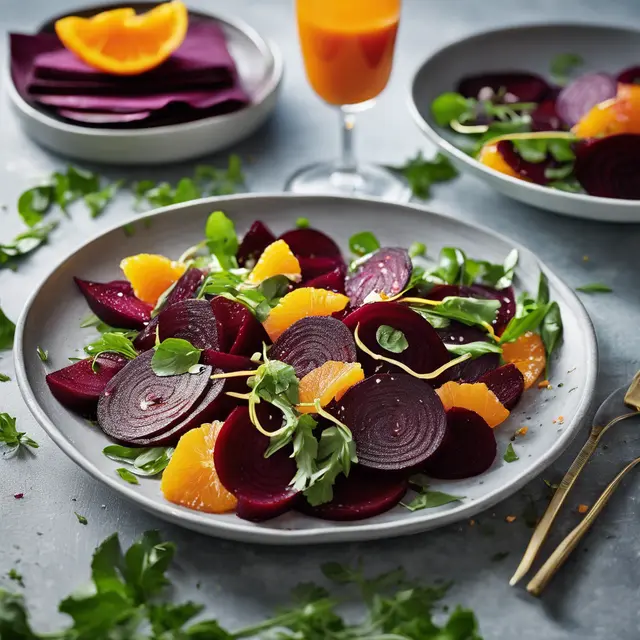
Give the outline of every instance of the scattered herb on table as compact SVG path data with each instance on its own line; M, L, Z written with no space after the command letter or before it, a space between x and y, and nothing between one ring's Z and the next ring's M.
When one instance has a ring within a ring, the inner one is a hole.
M557 85L564 86L569 82L569 76L580 66L584 64L584 60L580 55L573 53L563 53L555 56L552 60L550 66L550 71L552 79Z
M439 153L431 160L425 159L422 152L418 152L416 156L410 159L404 165L388 167L393 171L401 175L406 179L413 194L415 196L421 199L426 199L430 197L430 189L433 184L452 180L459 175L457 171L446 157Z
M38 356L42 362L47 362L49 357L49 353L47 350L43 350L40 346L37 346L36 349Z
M13 345L16 326L5 314L0 307L0 350L7 350L12 349Z
M519 458L515 451L512 443L509 443L504 454L503 458L505 462L510 463L519 460Z
M24 432L17 431L16 424L16 418L11 416L7 413L0 413L0 444L2 444L12 453L17 451L21 447L39 448L39 444Z
M19 234L11 241L7 244L0 244L0 267L16 268L16 260L32 252L48 240L50 234L58 225L57 221L39 224Z
M77 512L73 512L76 517L79 523L83 525L87 525L88 523L88 521L86 517L82 515Z
M24 583L23 577L15 568L11 568L13 569L10 569L7 575L9 579L15 582L20 586L24 588L25 584Z
M576 287L577 291L585 293L608 293L613 292L612 288L605 284L595 282L597 283L590 283Z
M11 379L8 375L0 373L0 382L6 382L11 381Z

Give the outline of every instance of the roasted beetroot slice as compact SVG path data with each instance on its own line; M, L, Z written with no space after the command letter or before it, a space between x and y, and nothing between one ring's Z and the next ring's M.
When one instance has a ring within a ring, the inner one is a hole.
M125 281L115 281L107 283L96 283L74 278L77 285L87 301L89 306L93 312L100 320L113 327L127 329L142 329L150 319L152 307L136 298L133 293L131 285Z
M541 102L550 89L548 83L540 76L524 72L501 72L499 73L488 73L464 77L458 84L458 92L467 98L482 99L481 90L488 88L495 94L503 90L505 97L504 102Z
M242 304L217 295L210 301L211 307L218 323L218 331L221 337L221 350L236 355L244 355L249 356L256 352L261 351L263 342L269 342L269 338L261 324L249 310Z
M618 75L616 79L618 83L627 84L636 84L640 83L640 66L635 66L622 70Z
M481 377L478 381L486 384L489 389L495 394L500 402L509 410L513 409L524 392L524 378L522 374L514 364L507 364L487 373Z
M225 488L236 496L239 502L237 512L238 516L248 520L261 521L280 515L292 507L299 495L288 486L296 472L296 465L291 456L291 447L285 447L268 458L263 457L270 443L270 439L260 433L251 422L248 409L244 407L238 407L230 414L219 433L214 451L214 463L220 479ZM268 431L273 431L282 425L282 414L266 403L262 403L257 408L258 417L263 427Z
M258 260L265 248L276 240L273 234L263 222L256 220L251 226L245 235L238 249L237 256L238 264L243 267L248 263L253 263Z
M563 88L558 97L556 104L557 113L570 127L575 125L591 108L604 101L616 96L617 84L614 77L605 73L594 73L582 75Z
M357 269L356 273L348 275L345 282L346 295L350 298L352 307L358 307L364 304L365 300L370 293L383 293L390 297L399 293L408 285L412 271L412 264L408 252L401 248L384 248L375 253Z
M379 471L356 465L352 469L348 477L339 476L334 486L334 496L331 502L316 506L310 506L306 500L300 500L299 510L311 516L326 520L341 521L351 521L369 518L385 512L397 505L406 493L408 486L406 474Z
M422 464L431 457L441 444L446 431L446 418L443 406L436 393L428 384L407 374L376 374L351 387L333 409L334 415L352 430L360 465L386 471L396 471L413 468Z
M440 479L461 479L476 476L488 470L494 462L497 449L495 435L484 419L474 412L463 408L454 408L446 412L446 434L442 445L428 461L424 467L424 472L429 476Z
M531 113L532 127L533 131L554 131L563 130L568 128L566 124L557 112L555 99L547 99L538 105Z
M109 381L101 395L98 404L98 423L106 434L120 441L134 443L144 438L153 438L171 429L191 415L206 393L209 387L211 367L205 367L200 374L188 374L162 377L156 376L151 367L152 351L147 351L130 362Z
M341 250L332 238L320 231L308 228L306 229L296 229L286 232L279 237L284 240L295 255L300 258L309 258L320 257L337 258L342 259Z
M53 396L64 406L70 410L85 416L95 416L100 395L108 383L127 363L127 359L117 354L111 353L104 353L98 357L96 371L92 369L93 358L82 360L52 373L46 375L46 381Z
M346 274L347 268L345 263L342 258L330 257L315 257L307 258L301 257L299 259L302 275L301 286L311 286L307 283L312 280L338 269L342 272L343 276Z
M257 369L258 365L247 357L229 354L223 352L210 349L206 349L201 353L200 363L211 366L215 369L219 369L224 372L231 372Z
M401 362L417 373L430 373L450 361L450 356L438 334L428 322L417 313L406 306L395 302L380 302L367 304L348 315L343 322L354 333L359 324L359 337L368 349L376 353ZM399 353L389 352L377 343L376 332L381 325L387 325L403 332L408 343L408 348ZM358 348L358 360L367 374L402 371L397 366L383 361L375 360ZM446 373L430 383L437 384L446 379Z
M508 140L502 140L497 143L497 150L508 165L521 177L540 185L546 185L551 180L544 175L547 168L555 168L558 164L550 157L544 161L537 163L530 162L525 160L518 154L516 149L512 142Z
M640 164L640 135L632 134L622 134L595 139L579 144L576 149L575 176L587 193L594 196L636 200L640 199L640 174L638 168Z
M283 332L272 347L269 353L269 358L287 363L295 369L298 378L302 378L311 371L328 361L335 361L352 363L356 361L357 355L355 342L351 332L342 322L332 317L313 316L299 320Z
M305 282L303 286L308 287L328 290L343 294L345 293L345 273L344 269L338 267L329 272L314 278Z
M159 339L162 341L168 338L180 338L188 341L198 349L219 349L218 330L217 321L210 304L207 300L188 299L176 303L165 309L158 315Z

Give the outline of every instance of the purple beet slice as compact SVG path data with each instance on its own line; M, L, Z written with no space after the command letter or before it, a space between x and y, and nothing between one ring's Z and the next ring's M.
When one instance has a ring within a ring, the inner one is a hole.
M368 303L348 315L343 322L354 333L359 324L358 334L360 339L370 351L401 362L417 373L430 373L450 361L449 353L434 328L420 315L403 304L392 302ZM376 332L381 325L387 325L403 332L409 347L399 353L389 352L377 343ZM358 360L362 365L367 376L375 373L398 372L402 370L395 365L382 361L375 360L358 348ZM442 382L441 378L447 379L445 374L431 383L437 384Z
M163 341L168 338L180 338L188 341L195 347L199 349L219 349L217 321L208 300L187 299L176 303L165 309L158 315L158 331L159 339Z
M495 100L497 94L503 92L503 98L498 102L541 102L550 89L548 83L540 76L525 72L501 72L497 73L488 73L469 76L462 78L458 84L457 91L465 97L484 100Z
M618 83L627 84L636 84L640 83L640 66L635 66L622 70L618 75L616 79Z
M94 314L102 321L113 327L127 329L143 329L150 319L152 307L134 296L132 286L126 281L114 281L106 283L96 283L73 278Z
M617 84L614 77L605 73L594 73L583 75L574 80L561 91L557 99L556 106L557 112L562 119L572 128L591 108L604 101L616 96L617 90Z
M233 372L237 371L254 370L259 365L247 357L237 355L229 354L211 349L206 349L201 353L200 363L211 366L215 369L219 369L224 372Z
M85 416L94 416L96 411L100 395L108 383L127 363L127 359L115 353L104 353L97 358L96 372L92 368L93 358L82 360L57 371L51 373L46 376L46 381L53 396L64 406L70 410Z
M208 390L212 371L210 367L204 367L200 374L189 374L162 377L156 376L151 367L152 351L147 351L130 362L109 381L101 395L98 404L98 423L106 434L118 440L131 443L144 438L151 438L169 430L190 416Z
M474 412L463 408L453 408L446 412L446 434L442 445L427 462L423 470L429 476L440 479L461 479L475 476L484 472L491 467L495 459L497 450L495 435L484 419Z
M312 506L305 500L300 501L299 510L311 516L326 520L341 521L351 521L369 518L380 514L389 510L398 504L407 491L408 485L406 474L379 471L355 465L352 469L348 477L342 475L338 477L334 486L334 496L331 502L316 506Z
M293 253L299 258L309 258L322 257L342 259L341 250L332 238L320 231L313 229L308 228L304 229L295 229L284 233L278 238L285 241Z
M345 273L344 269L340 267L337 267L329 272L311 279L300 286L302 286L320 289L324 289L343 294L345 293Z
M346 274L347 268L345 262L339 257L300 257L298 259L300 264L302 276L301 283L302 286L311 286L307 283L312 280L339 268L343 275Z
M513 409L524 392L524 378L522 374L514 364L507 364L487 373L477 381L485 384L497 397L500 402L509 410Z
M345 283L346 294L350 299L352 307L358 307L364 304L365 300L370 293L383 293L389 296L395 295L405 289L410 280L412 271L412 263L407 250L400 248L383 248L375 253L357 269L355 273L347 276Z
M262 221L255 220L242 240L238 249L237 256L238 264L243 268L247 263L253 264L258 260L265 248L276 240L274 235Z
M542 102L531 112L532 128L533 131L554 131L563 130L568 128L566 124L557 112L555 99L547 99Z
M332 317L313 316L299 320L282 333L269 351L269 358L287 363L295 369L298 378L302 378L311 371L328 361L335 361L352 363L357 361L356 345L351 332L342 322Z
M508 165L521 177L540 185L545 185L549 183L550 179L546 177L545 173L547 168L554 168L558 165L550 156L542 162L536 163L530 162L521 157L517 151L512 141L506 140L502 140L497 143L497 149L500 154Z
M266 332L254 315L242 304L217 295L209 302L218 323L218 332L220 336L220 350L236 355L250 356L256 352L261 352L263 342L270 342Z
M444 408L436 393L427 383L407 374L376 374L351 387L333 409L333 414L351 430L355 443L359 464L366 467L387 471L396 471L417 467L430 458L442 443L446 428L446 417Z
M225 422L218 435L214 452L214 463L220 479L225 488L238 498L237 515L247 520L260 521L275 517L289 510L299 496L289 485L296 472L296 465L291 456L291 447L285 447L268 458L263 457L270 443L270 439L261 434L251 422L248 409L240 406L232 412ZM282 414L269 404L261 403L257 408L258 420L267 431L273 431L282 425Z
M578 145L576 151L575 173L576 177L587 193L594 196L636 200L640 199L640 135L632 134L622 134L590 140Z

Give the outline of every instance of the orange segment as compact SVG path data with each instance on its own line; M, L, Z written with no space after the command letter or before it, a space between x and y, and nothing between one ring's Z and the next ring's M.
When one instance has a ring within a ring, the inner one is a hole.
M525 389L531 388L546 367L546 357L544 345L541 338L538 334L531 332L527 332L515 341L510 343L503 343L503 358L505 362L514 364L524 376L525 384Z
M295 290L282 297L277 306L272 309L263 325L272 341L276 340L283 331L302 318L312 316L329 316L336 312L343 310L349 302L349 297L328 290L304 287Z
M119 75L136 75L157 67L169 57L182 43L186 35L188 23L188 12L186 6L179 0L161 4L142 15L136 15L134 9L128 8L109 10L88 18L69 16L56 21L55 26L56 33L66 48L74 53L87 64L104 72Z
M294 281L299 282L301 278L301 268L299 262L284 240L278 240L266 247L258 261L246 280L248 283L257 285L274 276L283 275L289 279Z
M494 428L503 422L509 417L510 413L500 402L494 393L483 383L467 383L447 382L439 388L436 391L446 410L456 407L463 408L473 411L482 417L490 427Z
M364 373L359 363L346 363L338 361L328 361L319 367L311 371L300 380L299 389L299 403L313 403L316 399L320 399L320 404L323 408L333 400L340 400L348 389L364 379ZM297 409L302 413L315 413L315 407L298 406Z
M183 275L186 269L186 264L173 261L161 255L147 254L140 254L122 259L120 266L125 276L132 286L136 297L151 305L155 305L162 294Z
M483 146L478 157L479 162L501 173L520 179L524 179L508 165L498 150L497 143L488 143Z
M161 489L164 496L170 502L192 509L209 513L224 513L235 509L237 502L236 498L224 488L218 477L214 464L213 453L216 439L222 426L222 422L214 422L192 430L182 436L171 459L162 476Z
M598 104L585 114L572 130L575 135L582 138L591 137L607 136L626 133L640 134L640 85L619 84L616 97Z

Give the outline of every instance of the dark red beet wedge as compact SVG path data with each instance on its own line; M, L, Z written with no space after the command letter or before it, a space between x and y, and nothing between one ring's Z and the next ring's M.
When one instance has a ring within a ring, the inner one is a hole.
M229 372L251 370L255 369L259 366L249 358L243 356L228 354L223 352L210 349L206 349L201 353L200 363L211 366L215 369L219 369L224 372Z
M546 185L551 180L544 175L547 168L555 168L558 164L550 157L542 162L535 163L524 160L518 153L512 141L506 140L500 140L497 145L497 149L500 154L508 165L520 176L537 184Z
M431 457L441 444L446 431L446 418L443 406L437 395L429 385L407 374L376 374L351 387L333 410L334 415L352 431L359 463L363 466L388 471L396 471L412 468L422 464Z
M239 517L254 521L261 521L280 515L292 507L299 495L288 486L296 472L296 465L291 456L291 447L284 448L268 458L263 457L270 443L270 439L261 434L250 421L248 408L239 407L232 412L225 422L218 435L214 452L214 462L219 477L224 487L238 498L237 513ZM266 402L257 406L258 417L262 426L268 431L274 431L282 425L282 414Z
M636 200L640 199L640 135L632 134L622 134L592 140L579 144L576 149L575 176L588 194L595 196Z
M299 510L311 516L327 520L342 521L351 521L369 518L380 514L389 510L399 503L407 491L408 485L406 474L401 474L390 472L383 472L356 465L352 468L348 478L342 475L338 477L334 486L334 496L332 501L315 507L310 505L304 500L300 500Z
M356 346L350 330L340 321L331 317L313 316L299 320L282 333L269 351L269 358L287 363L295 369L297 377L302 378L311 371L328 361L356 362Z
M236 355L243 355L250 356L257 352L261 352L263 342L269 342L269 338L261 324L249 310L242 304L217 295L210 301L211 307L218 323L218 329L221 339L221 350Z
M550 89L548 83L540 76L524 72L502 72L481 74L465 77L459 82L457 91L465 97L477 99L492 99L491 95L487 96L483 95L483 89L491 89L494 95L504 91L504 98L501 102L541 102Z
M636 84L640 83L640 66L634 66L621 71L618 75L616 79L618 83L627 84Z
M131 285L125 281L115 281L107 283L96 283L74 278L77 285L87 301L89 306L93 312L100 320L113 327L127 329L142 329L150 319L152 307L136 298L133 293Z
M352 274L348 275L345 282L346 294L350 299L352 307L358 307L364 304L365 300L370 293L383 293L390 297L399 293L408 285L412 271L412 263L407 251L401 248L384 248L375 253Z
M328 257L315 257L307 258L301 257L299 259L302 275L301 286L311 286L307 283L312 280L337 269L341 271L343 275L346 274L347 267L342 258Z
M152 351L147 351L130 362L110 380L101 395L98 404L98 423L105 433L118 440L133 443L144 438L152 438L174 427L191 415L209 389L211 367L205 367L201 373L196 375L189 374L163 377L156 376L151 367Z
M556 108L559 115L571 128L592 108L599 103L616 96L617 86L615 78L605 73L593 73L580 76L562 89L557 99Z
M559 115L556 108L556 100L548 99L538 105L535 110L531 112L532 128L533 131L553 131L562 130L568 128L566 124Z
M265 224L257 219L251 226L240 244L237 254L237 260L239 265L243 267L248 263L255 263L268 245L275 241L275 237Z
M348 315L344 320L344 324L354 333L359 324L359 337L368 349L375 353L401 362L417 373L430 373L450 361L450 356L436 331L425 319L405 305L393 302L368 303ZM387 325L403 332L409 347L400 353L389 352L377 343L376 332L381 325ZM358 360L367 374L402 371L396 365L373 359L358 348ZM446 379L446 372L440 378L429 382L437 385Z
M188 341L195 347L199 349L219 349L218 330L218 324L208 300L187 299L176 303L165 309L158 315L159 339L163 341L168 338L180 338Z
M311 279L303 283L302 286L320 289L325 289L343 294L345 293L345 271L341 267L337 267L329 272Z
M115 353L104 353L97 358L96 372L92 368L93 358L82 360L52 373L46 375L46 381L53 396L65 407L84 416L94 416L96 411L100 395L112 377L118 373L127 363L127 359Z
M497 397L500 402L509 410L513 409L524 392L524 378L522 374L514 364L506 364L482 376L478 381L485 384Z
M342 259L342 254L340 249L333 239L322 232L314 229L306 228L308 229L296 229L286 232L279 237L284 240L295 255L299 258L309 258L320 257L337 258Z
M446 435L441 446L427 462L423 470L429 476L440 479L461 479L475 476L484 472L491 467L496 456L497 449L495 435L484 419L474 412L463 408L452 408L446 414Z

